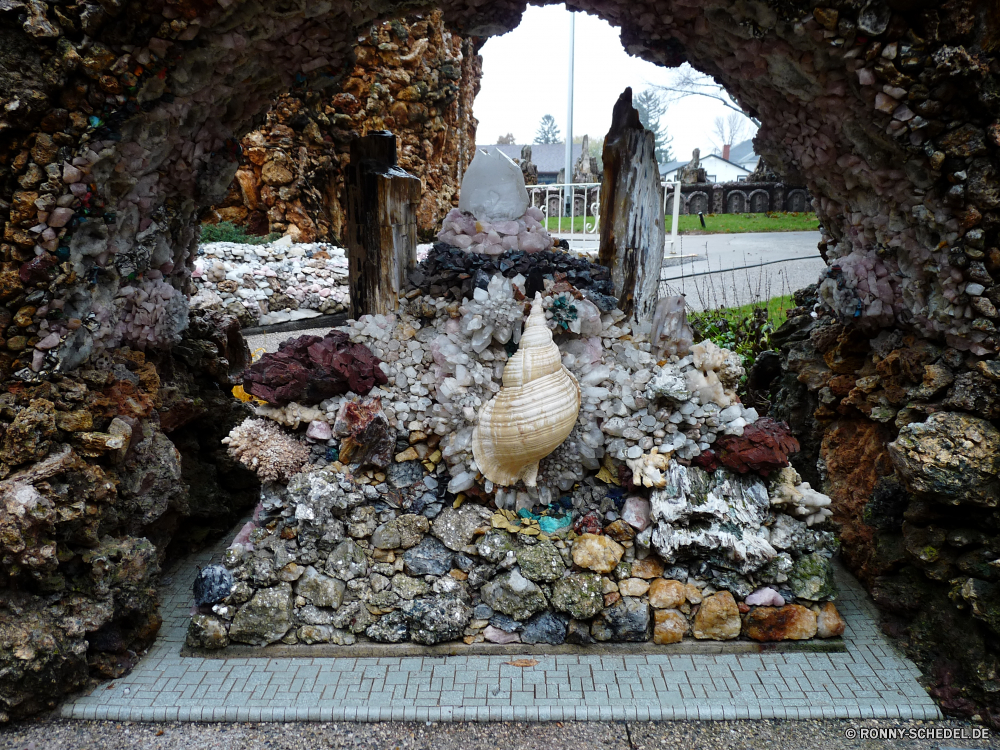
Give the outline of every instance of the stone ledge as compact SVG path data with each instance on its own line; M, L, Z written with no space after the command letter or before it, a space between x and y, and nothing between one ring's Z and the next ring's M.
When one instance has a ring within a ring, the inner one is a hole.
M760 643L749 641L684 641L674 644L658 645L651 643L608 643L597 645L564 644L557 646L542 644L478 644L448 643L431 646L410 643L396 644L362 643L346 646L326 644L298 645L275 644L264 647L232 644L223 649L211 650L182 646L180 656L213 659L252 658L365 658L471 656L573 655L596 656L695 655L729 655L775 653L845 653L847 649L844 640L838 637L823 640L787 641Z

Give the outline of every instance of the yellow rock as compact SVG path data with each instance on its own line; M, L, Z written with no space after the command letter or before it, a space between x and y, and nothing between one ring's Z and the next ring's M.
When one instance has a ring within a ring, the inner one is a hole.
M400 463L408 461L418 460L419 456L415 448L411 446L402 452L395 455L395 460Z

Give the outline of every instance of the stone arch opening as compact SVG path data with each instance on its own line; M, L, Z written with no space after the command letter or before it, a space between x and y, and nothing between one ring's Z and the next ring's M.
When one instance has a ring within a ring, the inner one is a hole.
M743 213L747 212L749 203L748 198L745 192L738 190L731 190L726 198L726 209L727 213Z
M0 379L6 386L2 475L44 465L95 502L114 474L126 513L102 526L75 528L68 543L97 550L106 532L126 541L106 550L122 568L145 572L110 592L95 583L95 631L109 644L139 641L156 627L151 577L186 509L178 484L185 476L171 442L213 449L183 428L211 408L215 419L226 410L229 364L245 354L208 322L188 322L185 299L196 245L198 210L219 202L239 167L237 142L281 92L337 91L357 34L380 17L369 6L292 0L279 6L241 2L43 3L9 0L0 10L0 215L4 223L0 293L4 334ZM1000 99L997 10L968 0L951 0L943 7L899 0L793 8L776 2L632 2L586 0L576 6L619 26L627 50L665 66L687 60L722 83L763 124L755 145L780 177L809 186L825 233L820 247L830 266L817 299L833 310L830 323L796 342L800 355L786 380L787 416L802 432L812 431L805 458L824 457L830 479L853 489L840 503L851 560L869 581L902 562L876 560L870 531L858 522L865 497L882 498L886 535L916 550L931 544L928 514L902 531L900 486L881 481L897 466L902 481L924 498L937 490L974 504L977 512L953 511L976 529L996 503L995 466L977 453L982 485L934 484L934 475L884 446L900 434L911 457L929 449L912 426L942 407L960 415L940 430L951 440L978 435L990 456L1000 441L990 421L1000 418L995 385L1000 261ZM24 627L54 627L32 603L61 586L55 554L0 563L5 595L32 612ZM480 5L452 0L441 4L446 19L466 35L489 36L516 26L524 5L505 1ZM927 580L943 581L959 570L975 582L957 592L987 622L980 605L996 593L953 554L931 560ZM63 376L75 373L99 396L98 438L84 416L72 423L58 396L76 390ZM213 373L205 388L217 398L208 406L172 381L187 362ZM70 461L48 454L52 444L76 434L82 457ZM23 703L1 710L20 716L45 706L44 686ZM846 461L852 431L865 433L871 453ZM82 684L87 666L76 659L66 689ZM787 210L807 210L807 194L791 190ZM689 212L709 211L708 195L689 196ZM923 579L925 602L947 596ZM187 324L207 346L180 342ZM97 655L95 662L114 675L114 658ZM62 633L67 654L82 642ZM405 7L390 2L378 11L388 16ZM825 434L816 426L840 420Z
M686 214L710 213L710 209L711 201L709 195L703 191L695 191L685 196Z
M757 213L763 213L770 210L770 197L768 191L764 190L754 190L749 195L750 212Z
M792 212L803 212L809 210L810 205L807 193L804 190L796 189L789 192L786 197L786 210Z

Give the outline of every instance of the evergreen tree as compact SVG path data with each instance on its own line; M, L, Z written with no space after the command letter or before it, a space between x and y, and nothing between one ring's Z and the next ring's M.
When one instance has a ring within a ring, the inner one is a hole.
M541 120L535 136L535 143L543 144L560 143L560 130L553 116L547 113Z
M666 109L666 104L658 93L652 89L647 89L637 95L633 95L633 105L639 113L639 119L643 126L654 134L655 146L655 156L658 163L663 164L673 160L673 156L671 144L673 139L668 135L666 127L661 121Z

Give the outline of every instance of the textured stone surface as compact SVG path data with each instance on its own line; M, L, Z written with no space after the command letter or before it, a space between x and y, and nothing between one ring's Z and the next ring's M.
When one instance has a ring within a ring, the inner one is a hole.
M743 631L746 636L758 641L804 640L814 637L817 633L817 615L801 605L792 604L781 607L755 607L744 618Z
M675 580L659 578L650 582L649 593L649 601L651 606L658 609L673 609L677 608L686 601L685 585Z
M436 517L431 526L433 534L441 540L445 546L452 550L459 551L472 542L478 529L484 529L488 527L492 512L482 506L469 503L457 508L447 508Z
M547 606L546 597L539 586L526 578L515 568L484 585L482 589L483 600L496 611L504 613L517 620L526 620Z
M411 576L434 575L445 575L452 567L454 553L435 538L426 536L419 544L406 551L403 556L405 570Z
M681 642L688 629L688 623L683 614L673 609L656 609L654 613L654 619L653 642L658 645L668 644Z
M930 416L925 422L906 425L901 429L898 438L887 447L894 465L910 491L923 497L954 505L965 503L994 507L1000 498L1000 432L986 420L960 413L940 412Z
M627 596L621 598L616 604L603 610L593 622L591 628L591 635L598 641L633 642L645 641L649 639L652 626L649 603L641 599Z
M223 648L229 644L229 634L223 622L219 618L209 615L199 614L192 617L185 641L187 646L195 648L216 649Z
M533 617L525 623L524 628L520 635L521 643L536 644L540 643L552 645L560 645L565 641L567 626L560 618L550 612L543 612Z
M817 630L816 635L820 638L829 638L842 636L846 629L846 623L832 602L828 602L821 605L820 610L817 614Z
M232 641L260 646L275 642L287 633L292 624L293 595L291 586L286 583L280 583L274 587L258 591L249 602L241 607L234 618L228 635Z
M296 594L303 597L319 607L335 609L339 607L343 599L344 592L346 587L343 581L324 575L311 566L307 566L295 585Z
M194 596L195 604L199 606L216 604L228 597L233 585L233 577L229 570L221 565L211 565L201 570L194 583Z
M543 542L530 546L523 546L518 548L516 554L518 564L523 575L530 580L538 582L552 582L560 578L566 569L565 563L558 549L550 542Z
M624 554L624 548L612 539L603 535L587 534L582 534L575 541L573 548L573 560L576 565L600 573L607 573L614 569Z
M435 596L404 603L400 609L409 627L410 637L414 642L429 645L459 638L472 616L472 609L459 599L445 596Z
M741 626L740 613L734 598L729 592L725 591L714 594L703 599L694 620L692 632L696 639L730 640L736 638L740 635Z
M596 615L603 608L602 584L599 576L592 573L572 573L560 579L553 585L551 601L553 607L560 611L567 612L579 620L587 619Z

